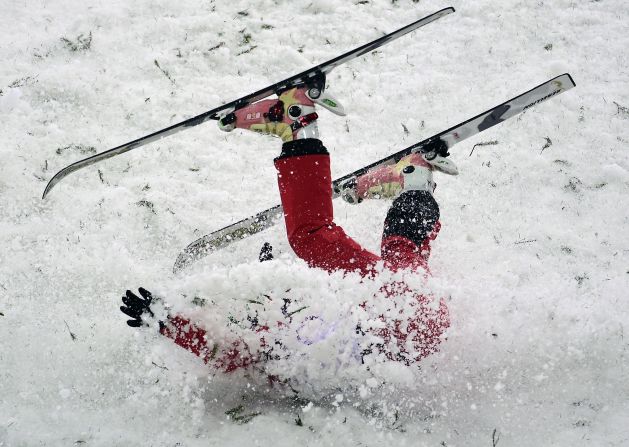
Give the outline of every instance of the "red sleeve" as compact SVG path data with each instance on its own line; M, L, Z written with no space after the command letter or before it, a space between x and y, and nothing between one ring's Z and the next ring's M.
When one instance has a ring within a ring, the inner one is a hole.
M247 345L241 340L227 341L209 340L207 336L207 331L195 325L188 319L181 316L168 317L168 322L160 326L160 333L165 336L173 340L176 344L189 351L201 358L206 364L210 365L220 371L228 373L240 368L245 368L251 365L256 359L251 354Z

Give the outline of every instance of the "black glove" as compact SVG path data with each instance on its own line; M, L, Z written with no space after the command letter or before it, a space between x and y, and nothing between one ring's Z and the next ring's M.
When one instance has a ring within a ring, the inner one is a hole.
M141 287L138 289L142 299L129 290L126 291L126 295L121 298L125 306L120 306L120 310L133 319L127 321L127 324L131 327L136 327L147 326L147 324L142 321L142 315L147 312L151 317L155 317L149 306L153 300L152 293Z
M259 256L259 262L263 262L267 261L272 260L274 259L273 250L273 248L270 243L266 242L265 242L262 247Z

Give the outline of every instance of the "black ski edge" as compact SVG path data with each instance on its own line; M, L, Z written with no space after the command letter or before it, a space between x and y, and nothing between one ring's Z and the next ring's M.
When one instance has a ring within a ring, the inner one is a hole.
M210 120L219 118L219 113L230 108L239 109L251 103L267 97L278 91L302 85L310 79L314 79L328 73L339 65L373 50L438 19L455 11L454 7L447 7L420 19L412 23L334 58L326 62L317 65L309 69L235 100L227 103L198 115L129 142L70 164L56 173L47 184L42 195L42 201L48 195L55 185L68 175L82 168L127 152L171 135L185 128L196 126Z
M282 213L281 204L273 207L241 220L215 231L192 242L178 256L173 267L173 273L178 273L196 261L225 246L232 242L257 233L273 226L275 221ZM511 103L529 94L535 90L567 76L569 84L527 105L519 112L515 116L531 107L547 100L556 95L576 86L572 76L568 73L564 73L540 84L504 102L433 136L428 138L333 181L333 198L339 197L340 192L338 188L342 183L354 177L360 176L376 166L391 162L397 162L402 158L414 152L420 152L424 149L439 148L446 142L440 138L445 135L499 109L506 104ZM492 127L503 121L495 120L486 126L479 128L478 132L462 138L447 146L448 149L455 144ZM254 219L254 226L248 222ZM264 224L258 224L257 220L261 220Z

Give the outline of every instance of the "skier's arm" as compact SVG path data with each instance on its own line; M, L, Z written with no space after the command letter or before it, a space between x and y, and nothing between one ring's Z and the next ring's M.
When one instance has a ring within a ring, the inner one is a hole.
M208 339L207 331L191 322L188 318L180 315L172 316L168 315L165 321L159 321L160 333L174 341L178 345L199 357L206 363L223 372L230 372L240 368L250 366L255 360L246 343L240 340L228 341L213 341ZM124 306L120 307L121 311L132 318L126 322L130 327L148 327L149 325L146 319L156 317L149 306L154 302L153 295L147 290L139 287L141 298L128 289L122 299Z
M206 331L191 323L189 319L179 316L172 317L168 315L165 322L159 320L159 330L161 334L171 339L177 344L187 350L200 357L207 363L212 357L213 348L209 350L206 341ZM140 287L139 289L140 297L128 289L122 299L124 306L119 307L121 311L132 318L126 322L131 327L148 327L149 323L145 320L156 317L150 307L155 300L151 293L147 290Z
M215 357L218 347L218 343L208 343L207 336L207 331L195 325L188 319L178 315L174 317L169 316L166 323L160 324L160 333L165 336L171 339L178 345L199 357L207 364Z

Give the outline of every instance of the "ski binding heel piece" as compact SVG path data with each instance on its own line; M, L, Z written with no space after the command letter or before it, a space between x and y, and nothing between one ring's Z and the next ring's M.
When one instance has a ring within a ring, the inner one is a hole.
M307 96L315 103L330 111L335 114L339 116L346 116L345 110L341 103L330 95L325 92L321 92L317 91L319 93L317 97L312 96L312 90L318 90L316 89L309 89L307 92Z
M439 155L435 155L430 159L427 154L422 154L422 158L436 170L446 174L453 175L458 175L459 172L457 166L450 160L446 158Z
M222 113L219 117L218 122L218 126L220 130L227 132L233 131L236 127L236 120L237 118L234 112L236 110L232 107Z
M334 188L334 192L340 196L346 202L350 204L357 204L361 203L363 199L358 195L357 188L357 181L356 177L351 177L353 178L348 179Z

